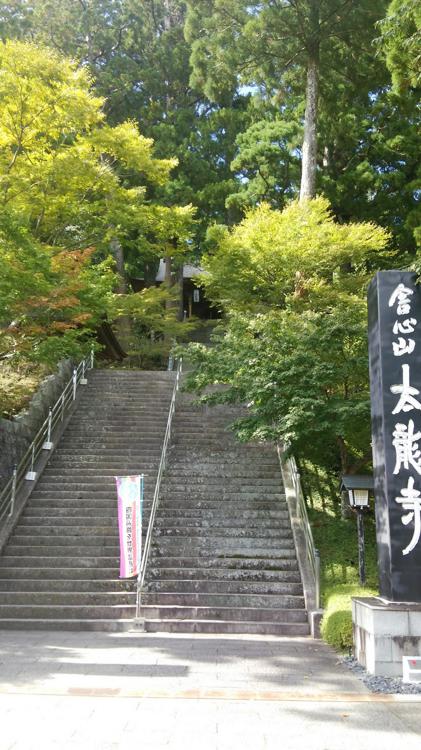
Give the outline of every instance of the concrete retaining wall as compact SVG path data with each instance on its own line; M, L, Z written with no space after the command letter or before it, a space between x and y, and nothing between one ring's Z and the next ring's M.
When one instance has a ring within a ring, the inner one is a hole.
M14 464L19 462L48 414L49 408L54 405L65 385L71 379L73 366L71 360L66 360L58 364L57 373L48 377L43 381L31 400L28 409L18 415L11 420L0 419L0 492L12 474Z

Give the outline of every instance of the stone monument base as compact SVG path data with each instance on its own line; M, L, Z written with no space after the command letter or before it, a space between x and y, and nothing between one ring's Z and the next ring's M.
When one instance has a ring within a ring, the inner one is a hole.
M374 675L392 677L402 677L402 656L421 656L421 603L400 603L392 602L376 597L369 597L365 598L355 597L352 601L352 606L354 649L355 656L360 664L366 668L368 672Z

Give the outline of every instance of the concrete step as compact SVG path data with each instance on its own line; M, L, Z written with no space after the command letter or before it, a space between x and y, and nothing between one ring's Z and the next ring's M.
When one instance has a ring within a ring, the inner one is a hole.
M145 622L145 628L146 632L157 633L182 633L191 634L195 633L206 634L244 634L271 635L287 637L303 637L309 635L310 631L308 623L284 623L241 621L206 620L168 619L147 619Z

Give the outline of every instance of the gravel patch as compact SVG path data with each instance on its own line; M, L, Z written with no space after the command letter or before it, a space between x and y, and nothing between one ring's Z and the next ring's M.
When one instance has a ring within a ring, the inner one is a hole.
M357 678L361 680L370 691L374 693L393 694L421 694L421 683L403 683L402 678L390 677L374 676L368 673L365 668L361 666L355 658L350 656L341 657L341 662L353 672Z

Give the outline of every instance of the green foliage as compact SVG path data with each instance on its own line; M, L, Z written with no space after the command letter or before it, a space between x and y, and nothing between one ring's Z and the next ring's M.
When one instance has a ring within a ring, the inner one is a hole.
M251 210L240 224L217 239L217 248L202 258L202 264L207 274L202 277L202 283L209 298L227 309L261 309L263 303L282 308L288 299L297 311L301 306L316 308L329 303L329 297L334 296L330 303L337 302L337 295L354 293L361 295L365 273L354 275L343 269L350 264L356 270L364 272L364 263L375 258L376 253L385 246L387 235L373 224L339 224L334 220L327 201L321 197L305 204L291 203L281 212L272 210L267 204Z
M332 595L324 612L321 627L321 634L323 638L328 644L341 651L351 650L353 645L351 595L357 595L357 591L351 590L349 595L336 594ZM359 595L367 595L367 591L365 590Z
M21 15L5 13L4 27L6 35L34 39L75 59L95 77L95 89L104 99L108 121L117 124L129 119L138 123L143 133L155 141L155 154L163 159L175 157L179 160L172 179L155 192L155 198L168 206L191 203L197 206L199 220L194 229L195 235L202 240L207 220L219 217L226 219L234 212L225 210L225 197L235 189L235 181L230 171L230 162L235 152L235 137L242 127L247 98L238 95L225 106L212 106L200 92L189 85L189 46L184 37L185 3L181 0L162 0L138 3L133 0L91 0L85 3L76 3L72 0L32 0L30 10L19 0Z
M217 238L215 252L206 256L203 263L207 273L201 279L209 297L228 314L210 348L191 344L187 354L196 368L187 379L188 388L199 390L212 383L228 383L228 390L203 397L207 401L236 401L249 403L250 416L237 423L236 429L242 439L275 439L287 442L295 454L334 471L348 471L366 463L370 454L370 415L367 358L365 289L378 253L384 251L388 236L372 224L339 225L333 221L324 198L302 204L292 203L283 212L271 211L266 205L252 211L241 224Z
M15 364L11 365L6 361L0 361L0 418L8 418L18 413L26 407L47 372L43 367L31 365Z
M187 248L192 220L191 207L165 206L154 200L154 193L164 187L176 160L154 158L152 140L141 135L135 123L128 121L112 127L105 122L102 99L93 93L91 78L85 68L47 48L19 41L10 41L0 44L0 237L1 278L0 283L0 335L5 352L52 365L64 356L81 357L95 329L108 314L117 316L127 314L118 310L112 290L120 286L110 251L117 247L116 259L118 273L125 275L124 253L128 254L130 266L138 271L153 257L158 258L169 249L180 258ZM147 309L138 306L138 315L145 314L145 327L149 324ZM166 319L160 328L171 329L173 322ZM125 304L137 307L135 301Z
M411 86L415 88L421 86L421 54L420 50L421 36L421 9L418 0L392 0L389 6L387 15L380 25L382 36L380 42L386 56L387 65L392 75L392 81L397 90L401 90Z

